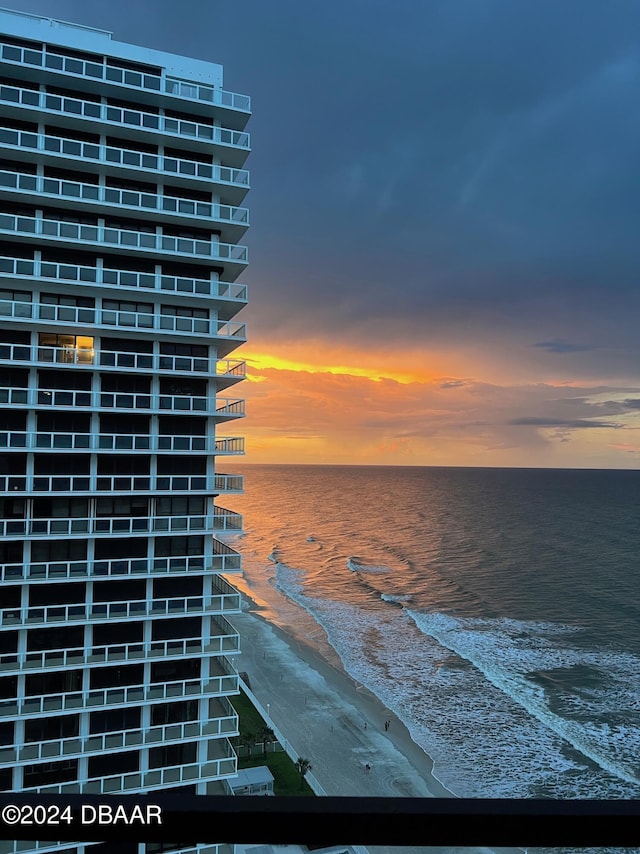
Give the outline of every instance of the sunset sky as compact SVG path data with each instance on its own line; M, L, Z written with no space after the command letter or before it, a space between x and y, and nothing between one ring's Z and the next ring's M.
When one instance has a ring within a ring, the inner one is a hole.
M235 388L247 401L248 419L221 428L220 433L247 435L247 462L580 467L637 467L640 462L640 108L640 3L626 0L180 0L6 0L9 7L112 30L116 39L223 63L226 89L252 95L251 229L246 238L252 263L241 280L250 286L250 306L242 315L249 325L249 381Z

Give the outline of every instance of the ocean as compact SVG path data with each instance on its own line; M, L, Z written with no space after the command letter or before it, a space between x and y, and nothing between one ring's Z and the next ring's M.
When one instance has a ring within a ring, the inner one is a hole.
M268 619L341 666L403 720L415 741L434 759L434 775L457 796L508 798L640 798L640 472L624 471L314 466L244 466L246 494L229 504L244 514L244 532L234 543L243 553L244 583Z

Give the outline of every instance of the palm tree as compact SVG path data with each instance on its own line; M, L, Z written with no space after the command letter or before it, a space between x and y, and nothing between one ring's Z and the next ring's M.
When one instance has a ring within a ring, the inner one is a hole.
M304 778L308 771L312 770L312 766L309 759L300 757L299 756L295 764L300 775L300 789L303 790L304 786Z
M267 754L267 745L277 740L273 730L273 729L265 725L259 731L258 736L258 740L262 741L263 747L263 757L266 758Z
M239 739L239 744L247 749L247 753L249 761L251 758L252 750L255 745L256 741L256 736L255 732L251 731L247 731L240 734Z

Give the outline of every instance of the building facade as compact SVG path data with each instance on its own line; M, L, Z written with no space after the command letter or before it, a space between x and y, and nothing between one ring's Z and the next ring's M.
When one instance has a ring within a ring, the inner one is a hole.
M0 14L0 629L0 790L63 793L129 793L179 790L198 794L227 793L237 762L228 739L237 734L237 717L227 698L239 689L233 662L240 638L226 617L239 609L239 595L222 575L240 570L240 556L219 537L240 529L240 516L218 504L218 496L241 491L243 478L218 471L227 457L243 453L243 439L225 432L245 412L234 385L245 376L243 363L228 356L245 340L245 326L234 318L246 302L246 287L236 281L248 261L242 240L249 218L242 201L248 190L248 97L223 91L221 66L113 41L110 33L3 10Z

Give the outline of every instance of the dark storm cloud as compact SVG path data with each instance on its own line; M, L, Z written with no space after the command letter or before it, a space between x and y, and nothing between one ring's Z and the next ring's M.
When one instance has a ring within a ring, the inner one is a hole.
M227 0L114 0L109 4L71 0L13 0L13 7L74 20L114 30L116 38L223 62L227 88L253 96L252 215L250 285L253 336L330 337L366 344L385 336L389 343L412 341L434 346L473 342L544 367L555 353L566 353L574 374L633 375L639 358L633 316L640 308L637 280L640 252L636 231L640 176L638 153L640 146L640 5L634 0L429 0L332 0L248 0L241 4Z
M464 380L451 380L440 384L440 388L443 389L458 388L462 387L466 384Z
M560 340L554 340L552 341L548 341L538 342L532 345L533 347L545 350L548 352L561 354L565 353L584 352L595 349L596 348L585 345L575 344Z
M569 430L584 429L601 429L606 428L619 429L624 425L604 421L572 419L551 418L541 417L524 417L511 420L509 424L513 426L528 426L554 428L565 428Z

